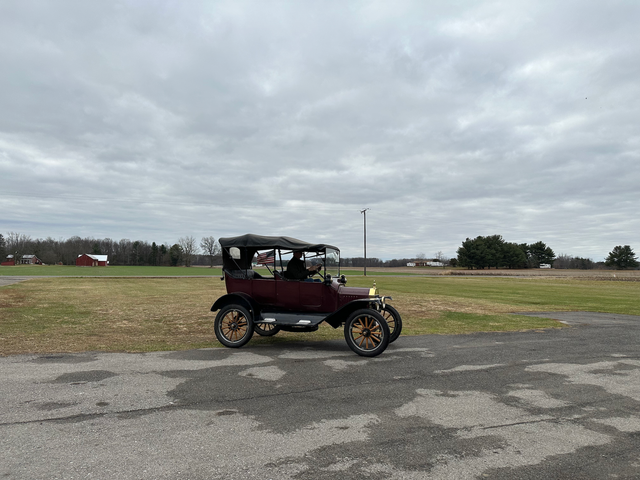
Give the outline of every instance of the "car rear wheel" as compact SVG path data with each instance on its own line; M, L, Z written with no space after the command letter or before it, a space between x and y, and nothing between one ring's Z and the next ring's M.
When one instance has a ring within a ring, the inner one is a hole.
M254 324L254 331L262 336L272 336L277 334L281 329L280 327L269 322L258 322Z
M356 354L367 357L373 357L378 355L384 351L389 344L390 336L389 328L383 316L379 313L370 309L362 309L356 311L350 315L345 324L344 331L345 339L348 345Z
M215 334L219 342L228 347L235 348L245 345L251 338L253 334L254 327L250 312L240 305L232 304L221 309L216 317L214 325Z
M389 327L390 333L390 339L389 343L393 342L400 336L402 328L402 322L401 317L398 311L394 307L385 304L384 309L380 312L386 321Z

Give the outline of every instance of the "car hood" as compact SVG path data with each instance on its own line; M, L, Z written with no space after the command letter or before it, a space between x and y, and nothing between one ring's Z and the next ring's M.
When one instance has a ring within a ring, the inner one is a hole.
M353 287L349 287L342 285L338 285L338 292L342 303L345 300L350 301L360 299L369 298L375 296L377 292L375 288Z

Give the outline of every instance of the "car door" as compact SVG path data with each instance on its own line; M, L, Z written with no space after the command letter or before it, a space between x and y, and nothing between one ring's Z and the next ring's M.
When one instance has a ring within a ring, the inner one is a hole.
M323 293L326 288L326 286L320 281L305 280L300 282L299 293L299 301L303 311L317 311L322 306L323 300Z
M267 277L263 278L255 278L251 280L252 284L252 296L256 301L262 305L273 305L277 303L276 286L276 280L272 277Z
M276 306L287 310L300 311L300 281L294 280L288 280L281 277L276 277L275 286L276 284Z

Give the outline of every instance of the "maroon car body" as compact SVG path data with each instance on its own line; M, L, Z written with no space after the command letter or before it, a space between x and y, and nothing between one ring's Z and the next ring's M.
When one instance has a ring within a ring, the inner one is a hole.
M369 299L376 296L375 289L352 287L348 287L337 280L326 281L292 280L287 279L278 271L268 277L255 275L247 278L235 277L229 274L225 274L227 293L243 293L247 295L260 306L260 311L291 311L313 313L331 313L336 311L355 300Z
M219 242L222 250L224 279L228 293L216 300L211 310L219 312L216 318L216 336L225 346L234 347L244 345L255 331L261 335L272 335L281 330L294 331L315 331L323 321L335 328L345 325L345 337L351 349L360 355L373 356L381 353L389 342L393 341L400 335L401 319L397 311L386 302L391 298L379 296L376 288L347 287L345 276L340 275L339 248L325 244L312 244L289 237L271 237L248 234L239 237L221 238ZM287 278L286 259L295 251L304 253L305 261L323 264L317 278L298 280ZM266 258L265 268L260 273L252 268L256 258Z

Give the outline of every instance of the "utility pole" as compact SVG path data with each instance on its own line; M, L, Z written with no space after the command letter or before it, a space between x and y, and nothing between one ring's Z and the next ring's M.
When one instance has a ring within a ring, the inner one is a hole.
M366 211L370 208L366 208L360 211L363 215L364 223L364 275L366 278L366 266L367 262L366 247Z

